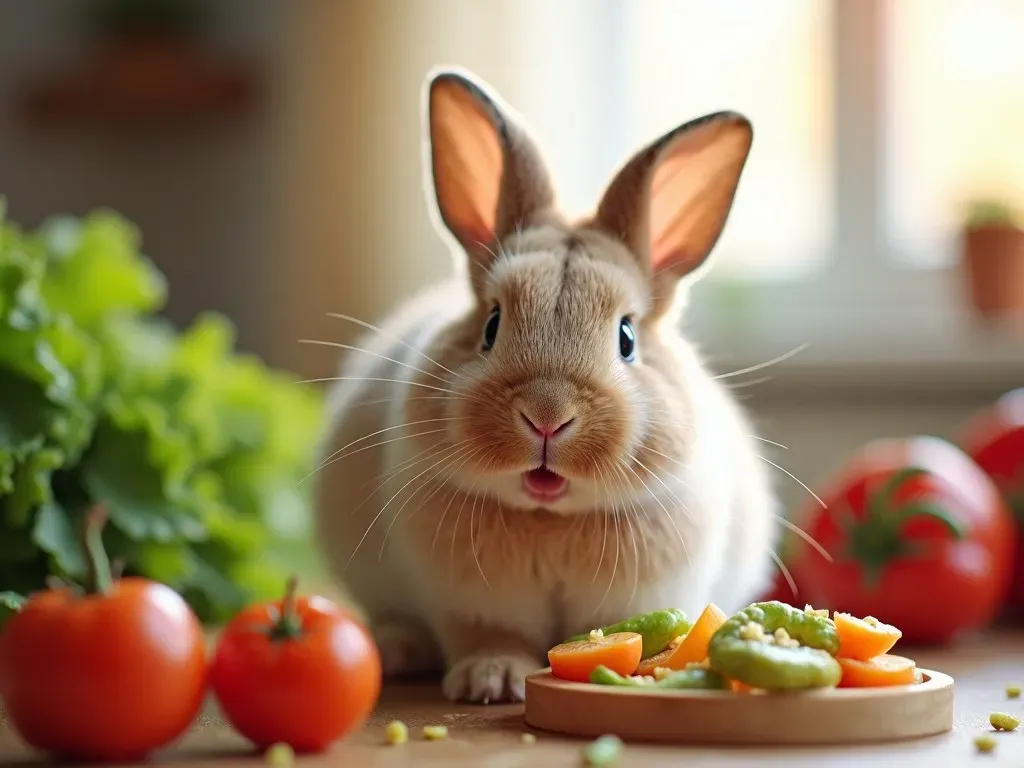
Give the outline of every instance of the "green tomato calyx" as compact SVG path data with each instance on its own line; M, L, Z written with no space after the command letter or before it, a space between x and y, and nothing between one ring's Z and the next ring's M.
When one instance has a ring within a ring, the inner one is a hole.
M267 633L272 641L284 641L297 638L302 635L303 631L301 617L295 612L295 601L298 585L298 577L293 574L288 579L279 614L275 622Z
M85 514L82 530L82 542L84 551L87 574L85 587L88 594L106 595L110 592L114 581L110 562L102 541L102 533L107 520L107 512L105 506L97 504L90 508Z
M901 557L912 557L923 554L922 547L903 538L902 529L912 518L929 518L943 525L954 540L962 540L966 534L963 524L938 503L925 500L897 502L894 497L907 481L929 474L927 470L917 467L908 467L895 472L880 490L870 494L864 517L851 519L846 523L847 557L861 565L865 580L870 587L877 588L884 570L891 562Z

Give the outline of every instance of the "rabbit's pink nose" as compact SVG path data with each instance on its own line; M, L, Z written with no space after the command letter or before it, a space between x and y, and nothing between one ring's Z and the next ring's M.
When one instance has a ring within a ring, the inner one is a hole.
M547 421L536 420L532 418L524 412L520 411L524 423L536 434L544 439L548 439L561 432L574 422L574 417L571 417L559 423L554 423Z

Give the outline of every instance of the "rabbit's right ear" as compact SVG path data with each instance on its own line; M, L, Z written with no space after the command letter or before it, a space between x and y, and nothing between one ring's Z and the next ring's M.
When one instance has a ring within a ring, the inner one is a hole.
M433 186L433 195L441 221L459 243L473 262L486 267L500 249L496 246L507 235L532 223L538 214L552 208L554 197L548 176L538 151L523 129L512 121L510 108L499 106L499 99L467 73L451 69L437 71L428 76L426 91L426 124L428 131L428 186Z

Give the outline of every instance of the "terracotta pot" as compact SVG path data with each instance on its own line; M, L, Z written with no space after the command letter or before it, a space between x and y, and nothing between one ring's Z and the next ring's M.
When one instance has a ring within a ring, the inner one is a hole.
M1009 315L1024 315L1024 229L1006 225L990 225L964 231L961 246L961 256L965 274L968 297L977 312L986 318L1003 317Z

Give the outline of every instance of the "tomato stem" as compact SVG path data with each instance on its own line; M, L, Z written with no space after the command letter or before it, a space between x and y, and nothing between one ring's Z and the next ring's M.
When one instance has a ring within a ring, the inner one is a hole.
M851 520L847 527L848 548L846 553L861 565L866 583L870 588L877 588L883 571L890 562L900 557L911 556L916 552L914 546L902 537L902 527L912 519L924 517L931 519L945 527L952 537L957 540L963 539L965 533L962 523L938 504L924 500L899 503L894 498L904 483L927 474L926 470L915 466L896 471L883 488L869 496L865 518Z
M101 505L95 505L86 512L82 531L82 535L87 571L87 580L86 587L87 593L106 595L112 587L112 577L110 563L102 541L102 531L106 523L107 517L106 509Z
M270 630L269 635L271 640L279 641L283 640L294 639L302 634L301 620L295 610L295 600L297 595L298 583L298 575L292 574L287 581L284 596L282 600L280 614L277 620Z

